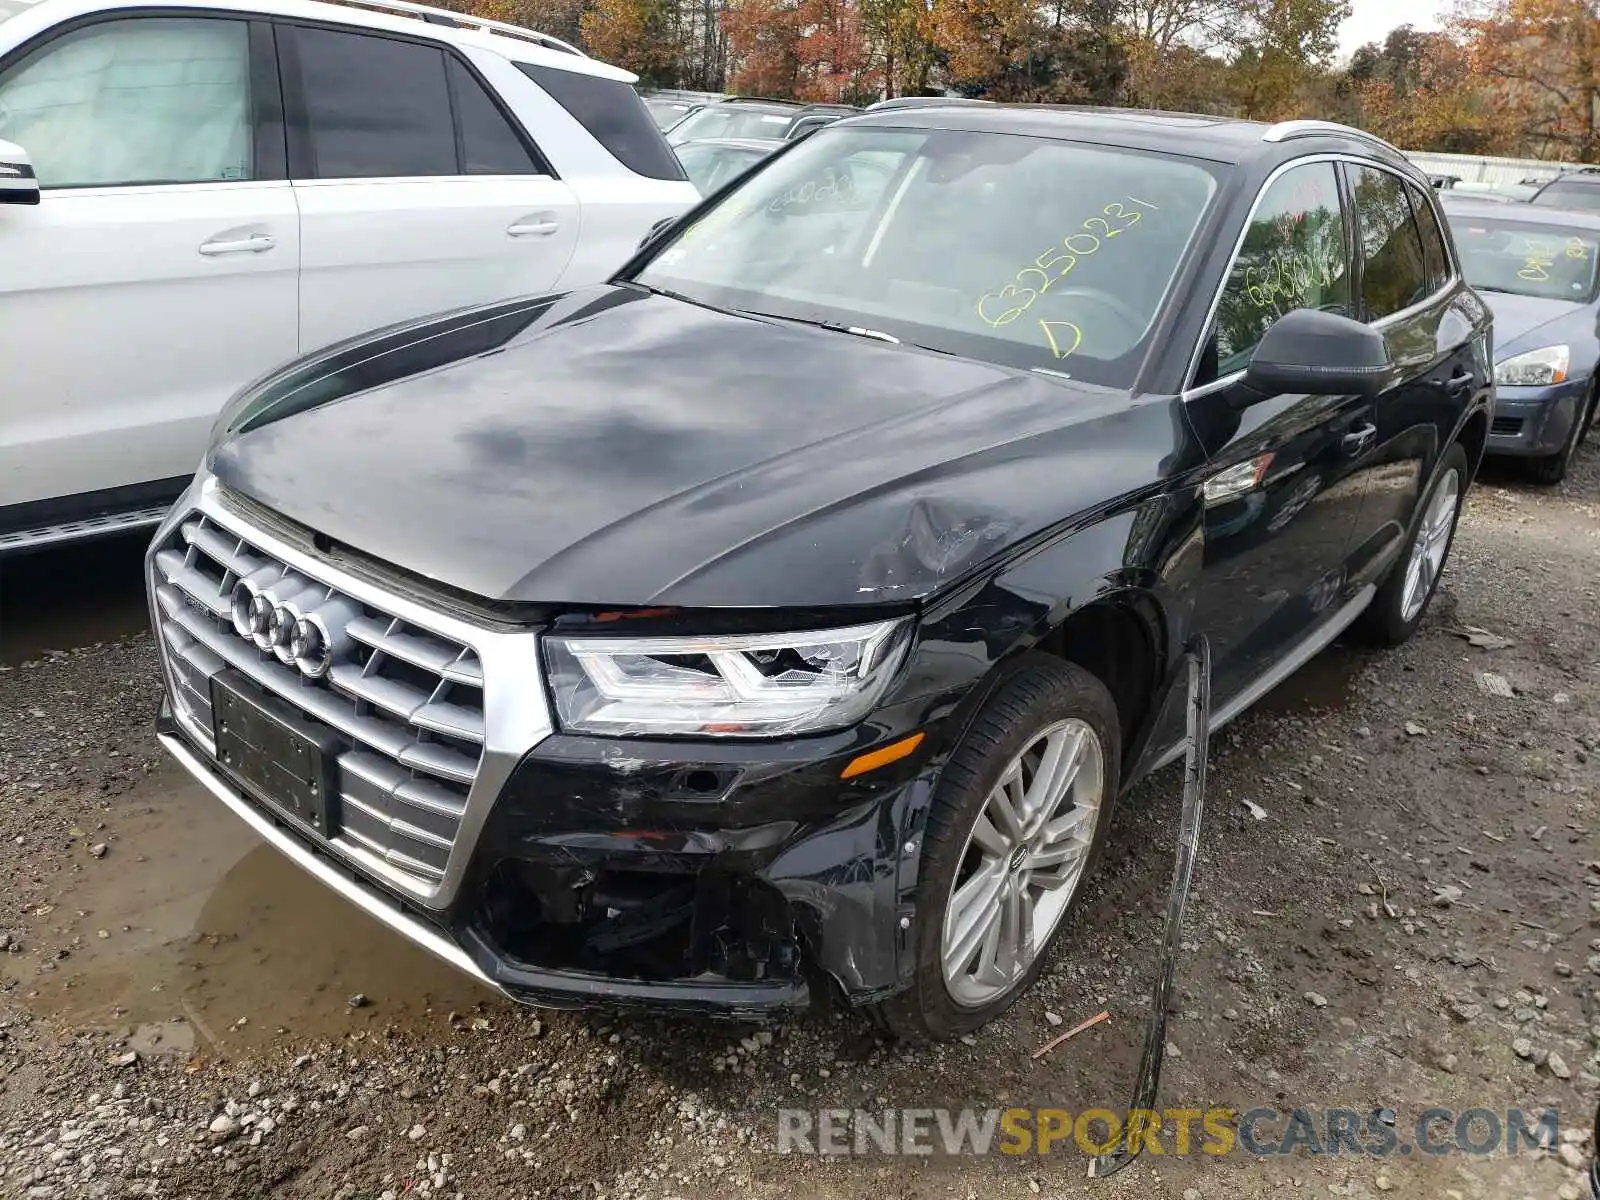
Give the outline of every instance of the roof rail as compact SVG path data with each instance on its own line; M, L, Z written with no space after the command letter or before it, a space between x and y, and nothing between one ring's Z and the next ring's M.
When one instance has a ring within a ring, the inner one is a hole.
M1300 119L1280 122L1271 126L1261 137L1262 142L1280 142L1296 138L1321 134L1332 134L1356 137L1388 147L1389 143L1369 132L1350 126L1330 121L1310 119Z
M520 26L406 0L332 0L338 4L377 11L420 17L429 23L490 32L533 42L546 48L583 57L588 57L580 49L552 36Z

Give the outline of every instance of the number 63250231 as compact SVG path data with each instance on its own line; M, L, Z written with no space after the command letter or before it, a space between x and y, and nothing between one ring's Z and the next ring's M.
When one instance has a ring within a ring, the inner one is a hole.
M1137 209L1159 211L1154 204L1129 196L1124 201L1107 204L1100 215L1083 220L1080 231L1067 236L1059 246L1048 249L1017 273L1013 280L995 291L986 292L977 302L977 315L988 325L997 328L1010 324L1029 311L1038 299L1073 271L1081 260L1097 253L1104 244L1140 223L1143 214ZM1039 324L1045 340L1055 358L1066 358L1080 347L1083 335L1080 329L1069 321L1040 318Z

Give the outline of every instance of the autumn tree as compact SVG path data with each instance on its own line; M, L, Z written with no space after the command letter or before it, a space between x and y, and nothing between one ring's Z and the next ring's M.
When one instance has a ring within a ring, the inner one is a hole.
M1232 63L1232 93L1240 115L1263 119L1281 119L1302 115L1307 87L1331 58L1336 47L1338 28L1350 13L1348 0L1240 0L1233 42L1238 48Z
M999 100L1110 103L1117 98L1127 74L1127 53L1115 23L1114 0L1079 0L1043 10L1029 0L936 0L930 14L931 40L939 52L950 84L964 94Z
M1591 162L1600 160L1600 0L1491 0L1464 8L1453 23L1464 44L1468 70L1494 84L1497 120L1523 153Z
M736 0L723 13L723 26L728 38L730 60L729 85L736 93L784 98L794 96L800 79L800 0Z
M682 56L676 29L676 7L672 0L599 0L594 6L581 14L581 29L584 43L593 55L636 73L645 85L670 86L677 84Z
M1346 74L1353 88L1361 125L1403 148L1421 148L1460 153L1493 153L1504 138L1494 115L1494 98L1481 87L1481 78L1473 72L1467 50L1449 35L1401 26L1390 33L1383 43L1368 44L1354 51Z

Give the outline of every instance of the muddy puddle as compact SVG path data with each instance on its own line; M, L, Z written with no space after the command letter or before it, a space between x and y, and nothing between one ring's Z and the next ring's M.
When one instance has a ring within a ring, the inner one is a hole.
M476 1015L505 1003L478 984L422 952L290 865L198 787L168 770L133 796L113 829L107 856L79 870L50 911L28 915L37 942L70 946L69 955L43 970L31 955L9 956L2 969L16 982L14 994L35 1011L77 1026L114 1030L145 1054L209 1052L262 1045L282 1038L297 1042L341 1037L356 1030L446 1023L451 1013Z

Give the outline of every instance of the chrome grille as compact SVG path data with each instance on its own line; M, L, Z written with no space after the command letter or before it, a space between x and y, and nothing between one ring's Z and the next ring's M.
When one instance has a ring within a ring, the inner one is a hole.
M179 719L213 751L210 677L229 666L298 708L307 718L338 732L346 748L337 756L340 803L331 843L354 861L378 869L426 896L441 884L482 759L485 740L484 674L475 648L360 601L283 562L200 512L183 519L151 555L155 607ZM325 675L311 679L286 653L258 645L235 621L235 590L242 581L274 601L326 624L332 651Z

